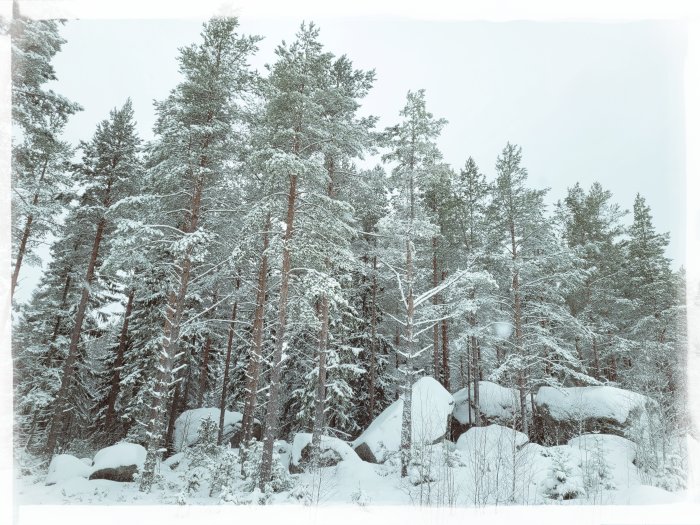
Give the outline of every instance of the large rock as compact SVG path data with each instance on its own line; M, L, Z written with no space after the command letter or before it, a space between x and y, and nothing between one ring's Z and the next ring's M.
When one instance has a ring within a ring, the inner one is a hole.
M470 453L482 451L485 454L489 455L499 452L506 451L506 455L514 450L517 450L528 442L528 436L523 433L504 426L496 425L490 425L482 427L473 427L459 437L455 447L459 451L463 453Z
M199 430L203 421L209 418L218 425L220 414L220 409L216 407L206 407L194 409L184 411L176 420L173 436L173 450L176 452L181 452L187 447L196 444L199 438ZM232 447L236 448L239 446L241 438L241 432L242 413L234 411L225 411L224 416L223 442L230 442ZM254 420L253 425L253 438L260 440L262 436L262 428L259 420Z
M519 393L517 389L505 387L489 381L479 381L479 408L482 424L495 424L511 427L515 424L520 424L521 413ZM474 400L474 387L473 382L469 387L461 389L454 393L455 404L452 416L452 423L451 436L454 441L476 423L476 404ZM531 414L531 407L529 401L526 406L527 413Z
M437 381L431 377L424 377L415 382L412 388L412 403L411 416L412 444L417 447L422 445L435 443L443 439L447 431L448 421L453 411L454 400L451 394ZM382 463L393 453L398 452L401 440L401 427L403 407L403 398L399 398L382 412L369 426L351 445L359 457L366 461L374 463Z
M46 485L52 485L65 480L78 477L83 478L88 478L93 470L92 467L76 457L68 454L60 454L53 457L49 465L48 472L45 482Z
M587 433L597 433L624 436L634 433L639 435L648 429L649 418L655 417L656 403L648 397L638 393L609 386L588 386L565 388L541 387L535 398L537 412L535 420L539 439L543 444L563 444L575 436Z
M146 458L147 452L143 446L132 443L123 442L100 450L96 454L93 461L92 472L89 479L105 479L122 482L129 482L133 481L133 476L142 469Z
M320 443L320 462L319 466L324 467L334 466L343 461L356 461L360 459L355 451L345 442L337 438L322 435ZM297 433L294 438L289 468L291 473L303 472L310 464L311 446L312 435L309 433Z
M127 466L122 466L114 468L105 468L94 471L89 478L90 480L103 479L119 482L132 482L134 476L138 471L137 465L129 465Z

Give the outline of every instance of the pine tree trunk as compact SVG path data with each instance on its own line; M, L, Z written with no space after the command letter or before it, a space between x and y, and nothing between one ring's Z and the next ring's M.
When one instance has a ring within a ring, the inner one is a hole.
M120 374L124 359L124 354L126 349L128 337L128 329L133 303L135 292L132 288L129 293L126 308L124 315L117 351L113 367L110 390L107 399L107 406L105 420L105 428L106 432L111 432L115 426L116 418L115 405L120 389Z
M55 343L58 336L63 317L63 313L58 313L56 317L52 334L49 340L49 350L46 357L47 367L51 368L54 355L57 349ZM66 268L65 271L66 272L65 283L62 294L61 305L61 312L65 312L67 309L67 297L71 282L70 268Z
M406 239L406 253L407 281L408 286L407 299L406 334L406 361L404 373L403 398L404 399L402 417L400 449L401 455L401 477L407 477L411 457L412 435L412 423L411 419L412 407L412 387L414 371L413 369L414 333L414 328L413 324L415 312L413 290L413 281L414 275L412 247L411 239Z
M600 367L599 356L596 337L594 336L592 339L592 351L594 360L594 364L595 378L598 379L600 378Z
M163 439L163 428L168 394L171 384L173 371L177 354L181 319L183 313L192 266L191 257L193 247L189 246L186 250L181 263L177 266L179 283L177 293L173 290L168 296L159 361L158 374L154 388L151 413L147 425L148 445L146 458L139 488L140 491L146 492L150 491L154 477L155 468ZM201 174L195 184L191 206L186 218L188 223L183 233L193 233L198 226L204 182ZM203 168L206 161L201 160Z
M13 298L18 279L19 274L26 251L27 246L31 231L31 227L34 219L33 214L29 214L26 220L24 229L13 271L11 281L11 299ZM47 156L44 162L39 180L40 184L44 179L49 159ZM32 205L33 207L37 206L39 199L39 194L37 191L32 198Z
M369 420L372 421L374 417L376 402L376 387L377 365L377 310L376 306L377 294L377 281L376 277L377 263L376 254L373 258L372 293L371 320L370 366L369 373Z
M468 360L466 370L467 397L468 415L468 423L471 428L472 422L472 409L471 411L472 403L472 365L471 360ZM467 352L469 355L473 350L473 339L467 344L469 344Z
M19 246L17 258L14 267L11 280L11 299L13 298L15 289L18 281L19 272L24 258L33 220L33 215L29 214L27 217L21 241ZM35 198L32 204L36 205L39 196L35 194Z
M523 326L521 296L519 277L519 270L516 266L513 272L512 285L514 296L514 310L515 332L516 348L519 356L523 362L517 374L517 379L520 402L520 408L522 423L522 430L524 434L528 435L527 400L527 383L526 370L524 364L525 358L523 344ZM512 251L512 256L514 267L517 263L517 253L514 224L511 221L510 228Z
M441 372L441 360L439 343L440 335L440 323L437 321L433 327L433 375L436 380L444 384ZM432 284L434 288L439 285L437 251L437 237L432 237L432 249L433 253L432 260L432 269L433 273L432 278ZM439 294L435 294L432 301L436 311L440 301Z
M268 257L267 251L269 247L270 215L267 215L264 225L262 254L258 276L255 311L253 324L251 353L247 368L246 395L242 420L241 435L241 451L250 443L253 436L254 416L257 400L257 393L262 359L265 307L267 291Z
M165 436L166 451L166 455L169 456L178 451L174 450L174 443L173 441L175 422L178 416L182 411L180 409L183 400L186 400L187 394L181 396L180 391L181 387L180 386L181 382L179 380L175 386L170 405L170 409L168 412L168 419Z
M478 340L475 336L471 336L472 345L472 349L474 368L474 393L475 425L480 427L481 423L480 400L480 387L479 382L481 378L480 356Z
M315 403L314 420L312 432L312 465L318 468L319 464L321 448L320 447L324 423L326 388L326 357L328 337L329 311L328 297L325 293L321 299L321 330L319 339L318 358L318 366L319 370L315 396L316 396Z
M208 376L211 345L211 336L207 336L205 342L200 370L199 382L197 394L197 407L203 407L205 390L206 390L208 382Z
M278 323L273 360L270 376L268 410L266 415L259 485L262 490L271 479L272 469L272 456L274 444L278 432L280 401L280 383L282 355L285 347L285 337L287 318L287 308L289 288L289 280L291 268L291 248L290 243L293 235L294 221L297 193L297 175L292 175L290 181L286 222L286 229L283 240L283 251L278 310Z
M107 221L102 217L98 222L91 254L86 273L85 281L75 319L75 324L72 331L68 354L63 367L63 372L59 389L54 403L55 409L50 428L44 453L49 456L53 455L56 446L63 433L65 412L68 408L68 397L72 382L74 370L78 356L78 347L82 331L82 327L90 295L90 286L93 280L100 246ZM109 192L108 187L105 205L108 206Z
M233 305L232 310L228 336L224 372L222 385L220 406L219 425L217 440L217 444L221 445L223 440L223 436L228 387L230 370L231 358L235 333L235 326L237 314L238 301L236 300ZM237 293L240 286L240 277L237 277L235 289Z
M211 350L212 340L211 333L208 333L205 341L200 369L198 389L197 392L197 407L204 407L204 397L208 387L209 371L209 365L211 354ZM212 306L207 317L211 319L215 317L215 313L218 297L218 289L215 289L212 297Z
M450 380L449 357L449 322L447 318L444 318L441 323L442 333L442 370L443 386L450 392ZM442 281L444 281L447 275L447 271L442 271Z

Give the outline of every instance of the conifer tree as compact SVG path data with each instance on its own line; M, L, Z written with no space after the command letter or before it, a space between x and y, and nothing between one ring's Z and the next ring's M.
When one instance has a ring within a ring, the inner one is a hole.
M252 78L247 62L248 56L256 50L257 37L240 36L237 32L238 20L234 18L211 19L204 25L201 44L182 48L179 60L184 79L171 93L166 100L157 104L156 140L150 153L153 157L151 170L157 175L162 194L159 200L162 212L169 213L175 210L184 210L184 216L160 228L169 245L170 256L167 287L164 324L161 338L157 374L152 393L152 409L147 419L148 454L140 484L141 491L150 491L158 454L163 442L168 397L174 371L178 364L180 333L189 295L188 291L196 263L207 256L206 246L212 239L212 233L203 227L208 193L214 181L223 176L236 146L234 128L241 119L240 107L241 95L250 89Z
M57 80L51 61L66 41L59 34L59 22L52 20L29 20L16 13L10 28L12 47L12 121L15 126L13 131L12 166L12 227L13 268L11 282L11 296L13 296L18 282L20 270L25 259L31 259L36 245L50 233L58 234L58 219L66 203L60 196L71 193L70 179L67 175L68 165L73 153L71 145L59 139L69 117L82 109L79 105L52 91L45 88L47 82Z
M83 160L79 168L79 173L84 189L81 212L93 236L91 253L87 262L87 267L80 283L81 292L70 337L68 352L61 375L61 385L56 396L54 413L49 430L46 447L46 454L52 454L63 432L64 414L69 405L69 393L75 370L75 365L78 355L84 321L93 284L99 265L100 249L103 239L112 233L111 213L121 198L133 195L135 181L140 175L138 148L140 140L136 134L131 102L127 101L121 109L111 111L110 119L100 123L92 141L81 146L84 152Z

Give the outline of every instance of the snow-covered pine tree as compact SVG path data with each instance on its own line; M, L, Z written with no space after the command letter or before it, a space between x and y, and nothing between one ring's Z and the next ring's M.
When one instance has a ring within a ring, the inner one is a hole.
M407 476L411 453L411 404L412 386L420 371L416 363L425 349L419 348L420 335L437 322L435 315L417 316L417 309L424 312L429 300L440 291L430 287L427 292L419 293L429 280L420 275L426 260L430 260L432 251L431 240L439 232L426 212L421 181L429 170L433 169L442 156L434 141L447 121L435 118L426 108L424 90L408 93L406 104L400 113L404 121L386 130L389 152L384 156L384 160L396 163L391 175L392 196L389 213L379 221L379 233L385 238L382 262L394 275L399 292L399 308L394 317L401 332L399 347L395 349L402 359L399 369L403 402L401 434L401 477Z
M53 20L30 20L15 13L10 29L12 48L12 107L13 137L11 182L13 190L12 197L12 259L11 296L14 295L23 261L31 258L37 244L50 233L58 235L57 224L66 203L60 196L71 191L67 165L73 154L72 146L59 139L69 117L82 109L79 105L45 87L46 83L57 80L51 61L66 41L59 34L60 22Z
M547 190L534 190L526 187L527 171L521 164L522 158L521 148L508 143L497 160L496 167L497 177L489 210L489 220L492 226L492 244L490 249L500 282L505 307L503 314L514 332L506 336L504 342L510 350L493 377L508 376L513 379L519 392L520 424L523 433L529 432L528 397L533 386L552 381L558 382L574 376L579 381L590 381L565 334L581 329L565 306L565 296L583 279L575 254L557 237L553 222L545 213L543 198Z
M266 159L266 169L288 188L286 207L282 223L282 255L274 349L272 361L259 484L263 489L271 478L273 446L279 432L281 397L281 365L284 354L290 351L290 339L287 335L293 252L320 244L295 240L297 228L301 234L309 232L311 224L318 229L318 219L324 216L334 221L341 218L338 225L331 228L343 233L343 205L332 198L333 170L342 163L342 156L359 154L364 144L365 122L356 120L357 100L365 94L371 85L373 74L353 70L350 62L344 57L334 60L333 55L323 50L316 26L303 24L292 45L283 44L276 49L278 60L271 68L267 84L265 123L269 134L266 147L262 154ZM323 245L326 250L330 248L343 252L343 243L334 248L331 239ZM327 212L319 217L318 211L326 208ZM319 355L325 355L325 346ZM321 403L326 396L319 396Z
M159 452L163 443L168 396L178 362L180 333L189 295L188 290L195 265L206 258L213 232L204 227L202 217L207 208L207 200L214 181L226 175L226 168L237 146L236 124L241 121L241 96L250 89L253 78L247 63L249 55L256 51L257 38L237 34L238 22L237 18L219 18L205 22L202 33L202 42L182 49L178 58L184 79L163 102L157 103L156 140L151 149L151 170L159 184L161 213L171 217L174 210L184 210L169 224L158 223L163 236L159 241L169 244L170 259L161 262L168 264L167 297L156 378L151 395L152 408L146 422L148 441L148 454L140 484L141 491L150 491Z
M84 238L92 238L92 247L85 272L78 284L81 291L70 336L68 351L61 374L61 384L54 402L54 413L49 430L45 451L47 455L53 454L56 444L61 440L65 423L65 413L71 405L69 397L79 352L83 327L93 284L98 273L100 261L100 248L104 239L109 237L114 229L111 214L120 199L133 195L141 169L138 151L140 140L135 131L132 106L129 99L121 109L112 111L109 119L100 123L92 140L81 145L83 152L83 159L77 170L78 180L83 192L80 211L86 228Z
M624 231L620 220L626 213L616 204L611 202L612 194L598 183L594 183L587 193L577 184L570 188L564 201L558 204L558 221L563 224L563 236L569 247L577 251L582 261L581 269L586 272L585 281L568 295L567 301L570 311L587 329L582 333L575 335L576 352L581 360L585 362L590 374L597 379L603 379L602 373L609 370L603 359L609 353L611 341L618 341L618 345L624 346L624 335L620 332L622 318L619 314L627 311L627 304L620 293L624 260L620 238Z
M452 203L446 235L449 244L454 246L454 257L459 261L471 261L476 268L493 271L490 260L487 214L489 203L491 188L472 157L469 157L464 166L452 181ZM463 388L473 384L467 391L469 404L474 406L475 420L467 423L481 425L479 381L486 376L485 364L482 356L482 347L494 348L494 340L491 322L497 317L498 307L498 296L489 274L484 274L483 279L476 280L473 287L463 291L472 304L462 320L455 320L457 334L456 341L459 347L466 349L458 357L459 361L457 367ZM495 363L491 363L491 370Z

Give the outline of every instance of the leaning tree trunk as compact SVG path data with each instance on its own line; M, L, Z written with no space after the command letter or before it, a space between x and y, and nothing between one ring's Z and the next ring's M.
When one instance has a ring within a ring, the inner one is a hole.
M253 437L254 421L254 415L257 402L258 386L262 359L265 310L267 291L268 257L270 221L270 215L268 214L264 223L263 244L257 286L256 303L253 326L251 353L247 368L246 393L241 430L241 453L249 445Z
M433 327L433 375L436 380L442 383L443 381L441 370L441 361L439 341L440 339L440 323L437 321ZM437 237L432 237L432 263L433 281L432 283L434 288L439 285L437 249ZM433 302L436 312L440 301L438 293L433 296Z
M26 252L28 241L31 234L31 230L34 218L33 214L29 213L27 217L21 240L19 245L17 258L14 267L11 280L11 293L10 298L13 298L18 279L19 274ZM39 183L42 182L45 176L47 167L48 167L49 157L47 156L44 161L41 174L39 179ZM36 191L32 199L32 207L36 207L38 205L39 197L39 193Z
M290 179L285 232L283 239L283 251L278 310L278 323L270 377L268 409L265 420L265 426L259 484L262 490L271 479L272 467L272 457L274 442L278 432L280 401L280 389L281 361L285 343L285 336L287 317L287 308L291 267L291 248L290 244L293 233L297 191L297 175L292 175Z
M116 418L115 404L120 390L120 375L124 360L124 352L125 354L128 338L128 329L133 303L135 292L133 288L129 293L121 330L117 352L114 363L113 368L110 389L107 399L107 406L104 426L106 431L110 432L114 429Z
M59 389L54 403L55 407L45 449L46 455L51 456L54 452L57 443L63 432L66 412L68 408L68 398L72 383L74 370L78 355L78 347L90 294L90 286L94 278L96 263L106 224L106 220L103 216L98 222L90 258L88 265L84 284L75 319L75 323L72 331L68 354L63 367L63 372ZM105 208L109 206L110 185L108 185L104 204Z
M238 304L238 300L235 300L232 309L231 318L228 335L227 346L224 371L221 394L219 422L219 427L217 439L217 444L221 444L223 440L224 425L227 397L230 370L230 366L233 346L233 342L235 337L235 328ZM240 287L240 277L237 276L235 290L237 294Z

